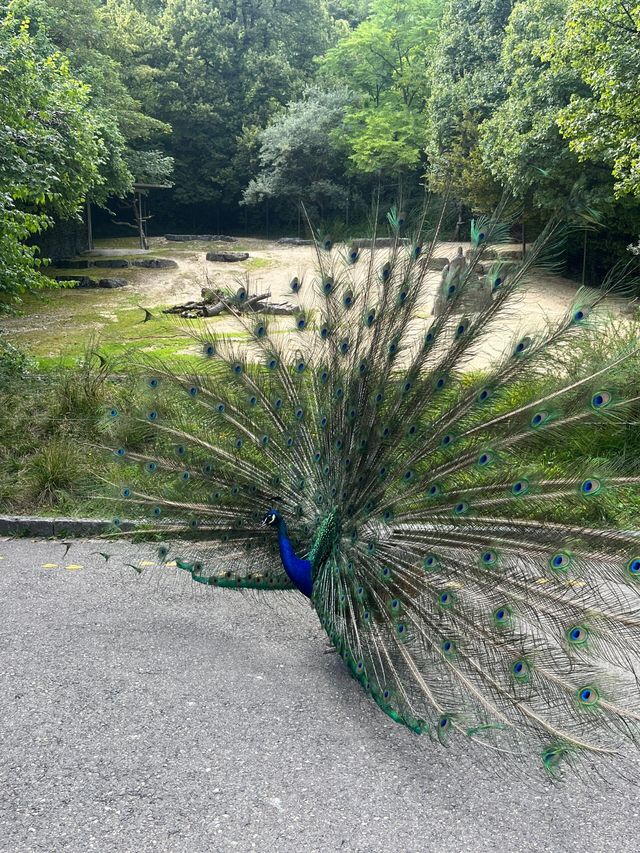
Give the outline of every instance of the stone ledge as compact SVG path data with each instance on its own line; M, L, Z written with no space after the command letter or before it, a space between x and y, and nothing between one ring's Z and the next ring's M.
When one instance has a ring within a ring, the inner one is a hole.
M0 516L0 535L29 536L47 538L52 537L101 535L112 525L110 520L104 519L69 518L47 518L35 516L6 516ZM135 522L123 521L119 528L124 531L133 530L137 526Z

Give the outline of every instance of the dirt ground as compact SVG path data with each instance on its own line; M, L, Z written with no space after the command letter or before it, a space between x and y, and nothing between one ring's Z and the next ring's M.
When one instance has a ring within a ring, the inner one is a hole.
M199 298L202 286L226 286L235 288L248 280L250 292L270 291L274 301L292 301L290 282L294 276L312 278L316 262L314 248L283 246L270 241L242 237L237 244L219 245L220 249L249 252L249 260L243 263L207 262L205 252L219 246L200 242L184 243L170 242L162 238L151 238L149 252L119 246L100 247L92 255L109 256L137 256L141 254L174 259L178 266L169 270L134 268L123 270L89 270L95 277L110 276L127 278L128 286L115 290L63 290L48 294L44 300L27 302L22 314L2 322L7 335L37 354L52 357L73 349L81 340L107 332L110 339L117 338L124 311L136 313L139 305L152 310ZM557 275L535 274L512 307L488 337L470 367L481 368L508 347L516 334L533 332L562 315L575 298L578 284ZM427 322L440 273L435 272L427 276L422 317ZM212 325L217 332L229 332L237 328L229 318L222 317L200 322ZM452 258L456 253L459 243L442 243L435 254ZM623 299L609 298L604 310L618 315L626 303ZM275 326L285 332L292 328L291 317L275 317ZM143 328L151 340L153 334L152 323ZM71 275L73 270L63 270L64 274Z

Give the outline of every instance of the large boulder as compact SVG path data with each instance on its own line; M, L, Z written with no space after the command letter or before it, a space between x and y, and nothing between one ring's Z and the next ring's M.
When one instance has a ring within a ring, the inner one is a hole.
M485 247L482 252L482 256L483 260L492 260L497 259L498 255L495 248L489 247ZM477 250L469 248L465 252L465 259L470 260L476 253L477 255Z
M55 280L61 283L65 283L70 282L70 283L77 282L77 287L82 288L93 288L98 286L97 281L89 276L80 275L76 276L56 276Z
M85 259L65 259L56 261L55 265L60 269L85 269L89 268L92 264L89 260Z
M457 253L449 263L449 267L452 275L456 273L463 274L468 265L464 255L462 247L458 247Z
M279 245L300 246L310 246L314 245L314 241L297 237L282 237L276 241Z
M512 260L519 261L523 260L524 255L522 250L501 250L498 254L498 258L501 260Z
M177 268L178 264L175 260L164 258L143 258L139 259L135 259L131 261L131 266L145 268L162 269Z
M129 261L125 258L108 258L96 257L98 258L93 258L89 261L89 265L92 267L112 269L120 269L129 267Z
M239 262L247 260L250 255L246 252L206 252L206 261L223 262Z
M107 278L95 279L88 276L57 276L55 281L62 282L77 282L76 288L96 289L99 288L112 289L124 287L128 285L128 281L123 278Z
M426 265L427 269L437 271L442 271L449 263L448 258L435 256L429 257L425 256Z

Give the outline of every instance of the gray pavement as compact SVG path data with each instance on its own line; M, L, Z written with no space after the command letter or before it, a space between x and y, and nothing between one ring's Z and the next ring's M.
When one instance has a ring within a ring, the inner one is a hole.
M248 595L193 586L186 575L150 568L147 579L94 555L99 544L79 541L64 555L65 547L55 542L0 541L0 851L290 851L436 851L442 853L469 851L638 851L640 824L636 764L623 767L626 775L609 786L596 783L549 785L525 765L517 776L490 752L485 767L472 766L460 749L444 749L390 722L361 692L336 655L323 655L325 644L313 611L294 596Z

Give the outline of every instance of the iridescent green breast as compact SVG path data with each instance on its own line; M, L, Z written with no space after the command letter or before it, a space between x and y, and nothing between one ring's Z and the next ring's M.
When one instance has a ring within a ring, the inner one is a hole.
M340 538L341 533L340 516L338 511L335 507L321 522L318 528L315 538L309 551L308 558L312 565L312 571L315 573L320 565L329 557Z

